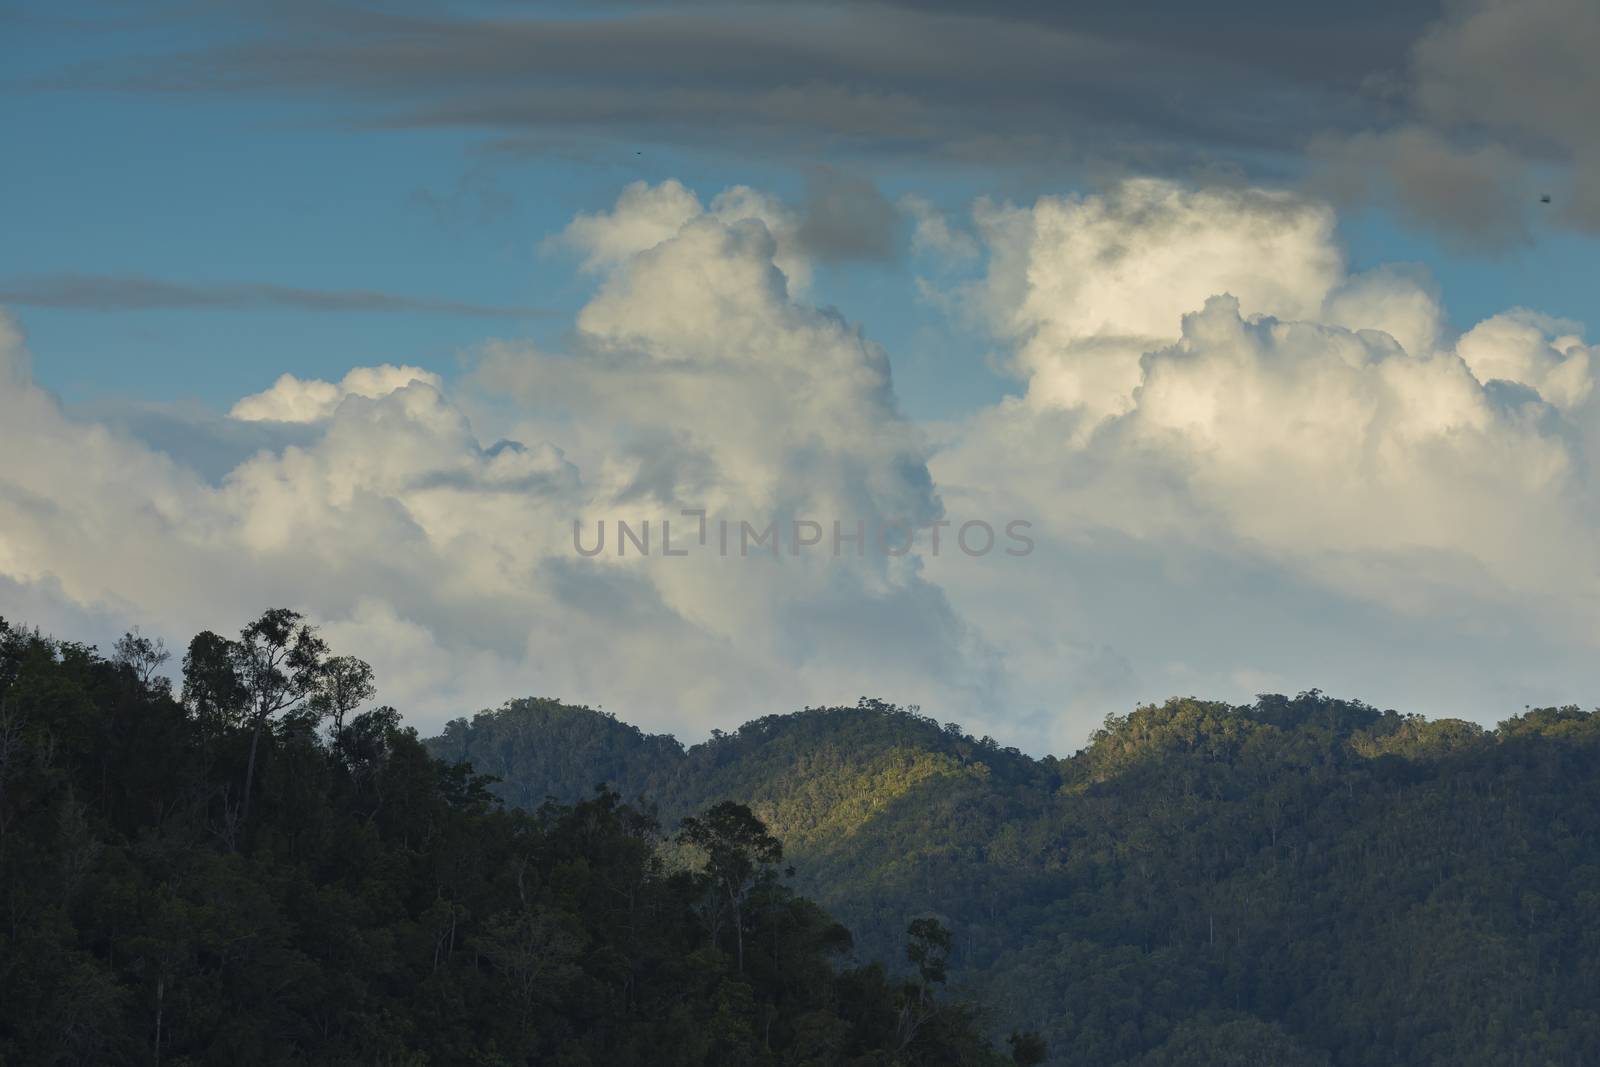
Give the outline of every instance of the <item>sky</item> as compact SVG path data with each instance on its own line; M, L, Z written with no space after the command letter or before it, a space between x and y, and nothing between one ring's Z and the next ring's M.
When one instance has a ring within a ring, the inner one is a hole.
M690 740L767 713L876 695L1036 753L1076 749L1106 715L1181 694L1232 701L1313 688L1395 709L1492 723L1531 705L1592 704L1600 664L1600 424L1600 295L1598 7L1584 0L1209 4L764 3L191 4L0 3L0 616L103 645L136 624L177 651L200 629L233 632L266 606L294 606L377 670L381 696L423 729L521 695L560 696ZM652 552L618 543L618 520L653 530ZM740 552L740 522L779 538Z

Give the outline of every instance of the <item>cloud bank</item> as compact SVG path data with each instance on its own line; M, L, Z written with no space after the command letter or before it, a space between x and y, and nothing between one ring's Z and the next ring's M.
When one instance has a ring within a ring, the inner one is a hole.
M153 46L166 37L129 33L92 66L62 68L29 82L30 88L99 88L232 98L247 94L316 101L318 111L372 128L482 130L500 152L562 153L575 158L631 160L639 145L668 145L698 153L799 163L827 157L860 165L977 167L1035 183L1151 172L1193 179L1308 180L1336 196L1388 204L1403 219L1478 248L1504 247L1551 223L1593 233L1600 225L1600 128L1591 118L1600 12L1590 0L1364 0L1336 5L1291 5L1245 0L1198 5L1169 0L1130 5L1009 3L1002 12L964 0L824 1L793 4L619 6L581 17L492 5L466 13L300 5L184 10L183 49ZM875 206L835 179L812 198L814 226L802 235L817 253L873 258L885 249ZM174 14L158 6L150 17L157 25Z
M561 352L510 339L487 342L469 374L451 383L421 367L355 367L337 383L283 377L234 405L226 421L256 450L206 471L166 434L65 409L33 383L21 332L9 319L0 340L0 449L24 460L0 468L0 579L7 613L80 632L89 618L108 636L132 621L173 636L238 626L251 611L279 602L307 609L341 649L373 661L389 700L426 725L525 692L598 703L652 727L696 732L804 704L882 694L1037 750L1074 746L1105 713L1178 692L1227 697L1314 685L1412 709L1490 719L1532 703L1585 699L1597 680L1596 349L1578 326L1515 308L1458 332L1424 271L1403 265L1350 273L1329 207L1285 192L1139 179L1094 194L975 204L970 220L947 220L908 200L920 250L978 271L942 290L945 304L986 327L1019 381L1018 395L948 425L916 426L898 410L890 354L859 325L807 300L809 281L831 255L803 225L823 212L738 186L706 199L677 182L626 187L611 210L577 217L553 242L595 286ZM617 554L616 523L672 520L675 543L689 543L699 510L714 519L922 526L911 552ZM1029 519L1038 549L1022 558L931 551L930 527L973 520ZM598 556L574 551L573 525L613 536Z
M1445 5L1442 15L1415 43L1407 66L1390 87L1399 116L1362 130L1320 133L1314 151L1332 161L1332 187L1348 195L1385 197L1405 214L1472 246L1493 247L1527 241L1538 226L1554 223L1592 234L1600 232L1600 125L1594 121L1591 103L1600 92L1600 76L1593 59L1600 46L1600 8L1586 0L1466 0Z
M140 276L115 275L57 274L0 280L0 305L96 312L119 312L165 310L204 310L227 311L259 309L338 313L423 313L492 318L528 317L542 314L534 309L501 307L364 290L321 290L261 283L227 283L183 284Z

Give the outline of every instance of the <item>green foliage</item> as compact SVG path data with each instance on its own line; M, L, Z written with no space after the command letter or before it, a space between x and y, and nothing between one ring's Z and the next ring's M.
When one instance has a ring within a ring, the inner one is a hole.
M1600 983L1600 716L1573 708L1531 709L1490 731L1455 719L1427 720L1311 693L1264 697L1245 707L1182 698L1109 718L1081 753L1033 760L880 701L765 718L686 750L637 733L630 773L658 801L666 825L722 799L743 802L781 838L799 873L794 884L848 924L864 957L902 961L908 921L934 916L951 937L945 964L957 996L992 1006L992 1035L1034 1032L1057 1064L1142 1067L1177 1063L1383 1065L1586 1064L1600 1062L1600 1016L1590 994ZM499 789L541 793L547 784L508 780ZM589 729L628 730L608 718ZM586 729L569 716L564 737Z
M947 980L947 963L952 944L950 932L936 918L925 917L912 920L907 929L908 941L906 951L907 958L914 968L924 987L934 984L944 984Z
M531 810L552 796L568 803L588 796L597 784L605 784L631 801L642 798L659 769L682 757L683 749L674 739L649 736L603 712L546 699L527 699L509 702L503 708L447 723L442 734L428 742L431 752L450 763L466 763L497 780L490 788L508 804Z
M1214 1020L1201 1018L1189 1019L1175 1027L1170 1037L1159 1047L1136 1061L1139 1067L1190 1067L1201 1063L1209 1067L1326 1067L1329 1059L1326 1053L1307 1051L1286 1034L1281 1027L1250 1017L1226 1017Z
M468 764L436 760L391 707L359 710L375 693L366 664L335 657L294 613L268 612L234 641L204 633L188 644L180 701L158 675L161 647L132 634L109 662L91 648L0 625L0 1062L9 1065L523 1064L586 1065L994 1065L1005 1061L989 1047L975 1013L958 1003L923 1002L879 967L848 964L851 935L774 868L783 849L749 808L721 803L684 822L684 837L704 858L693 870L667 870L655 818L608 789L522 811L504 809ZM930 1018L913 1041L902 1030L908 1013ZM712 929L706 901L722 906Z
M754 881L761 875L770 875L771 867L782 858L782 845L767 830L766 826L746 806L725 800L713 806L702 815L685 817L678 836L679 841L699 851L704 857L703 873L707 888L707 908L714 945L719 943L718 936L725 911L731 915L738 971L742 974L744 969L743 913Z

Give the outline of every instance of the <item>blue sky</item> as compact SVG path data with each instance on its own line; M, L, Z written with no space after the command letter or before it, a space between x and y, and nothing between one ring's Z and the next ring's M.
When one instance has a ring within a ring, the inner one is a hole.
M1198 8L1165 0L1087 11L1039 2L992 9L939 0L580 8L504 3L364 5L0 5L0 142L8 146L0 221L0 372L11 450L37 460L0 478L0 613L103 638L134 622L170 635L235 625L264 597L288 597L392 678L388 692L427 722L530 691L593 701L648 725L692 734L758 713L874 692L1042 749L1073 746L1104 713L1181 692L1232 699L1314 686L1387 705L1489 721L1526 703L1587 701L1596 679L1597 410L1591 378L1600 371L1600 134L1583 106L1600 19L1582 0L1345 5L1337 12L1239 0ZM652 561L577 563L563 547L569 525L700 502L747 514L1030 518L1041 551L1009 570L930 553L769 574Z

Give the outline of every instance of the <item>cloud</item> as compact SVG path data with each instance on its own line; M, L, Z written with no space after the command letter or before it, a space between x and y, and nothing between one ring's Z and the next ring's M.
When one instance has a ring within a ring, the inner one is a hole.
M1493 717L1468 677L1503 699L1518 686L1550 696L1550 678L1580 679L1574 700L1599 678L1585 663L1600 635L1600 552L1594 539L1600 499L1589 473L1596 447L1595 354L1576 326L1517 310L1490 318L1456 339L1446 330L1432 283L1413 268L1393 267L1347 276L1325 207L1276 194L1199 192L1141 181L1093 197L1043 198L1032 206L976 209L989 250L989 275L962 295L982 309L1028 383L1026 394L970 418L929 465L950 509L1031 510L1042 549L1022 572L972 574L939 559L926 571L972 626L1002 649L1002 672L1033 681L1038 707L1049 707L1051 687L1076 705L1115 693L1234 692L1238 678L1299 663L1296 686L1345 679L1379 701L1403 695L1423 708ZM1076 607L1054 612L1048 641L1018 625L1009 607L1039 585ZM1127 683L1096 683L1107 657L1130 665ZM1401 661L1379 656L1384 644L1409 649Z
M270 389L241 399L231 409L230 418L248 422L270 421L292 423L316 422L329 417L346 397L381 398L404 388L413 382L422 382L437 391L443 385L439 376L416 367L385 365L376 367L354 368L338 384L312 379L300 379L290 374L282 374Z
M911 241L911 249L914 254L931 257L946 265L958 265L975 259L981 254L978 242L973 236L953 226L948 216L938 211L928 199L909 193L900 200L901 209L912 218L914 225Z
M1043 3L1008 7L1004 17L972 4L673 5L635 10L616 8L586 19L493 13L412 15L364 10L276 9L268 15L235 10L209 24L208 45L179 55L136 52L114 65L60 72L50 83L73 87L89 84L161 92L326 94L356 121L396 128L466 127L542 145L576 139L674 144L808 162L819 154L1031 167L1050 174L1065 163L1151 168L1195 166L1221 153L1238 161L1264 153L1298 153L1308 127L1345 129L1369 119L1372 107L1355 92L1362 81L1397 64L1428 15L1426 4L1347 4L1337 13L1286 10L1250 0L1199 11L1178 2L1126 11L1055 10Z
M1600 49L1600 10L1586 0L1467 0L1445 6L1443 17L1418 40L1400 87L1401 116L1380 128L1324 138L1318 151L1333 156L1335 189L1365 191L1374 182L1391 195L1410 216L1453 237L1491 248L1524 240L1540 222L1558 221L1591 233L1600 231L1600 134L1588 104L1600 91L1594 57ZM1553 195L1548 208L1536 199L1541 192Z
M1419 267L1348 270L1329 207L1286 192L1141 180L1024 205L978 202L970 227L979 252L944 288L945 299L987 326L1025 392L945 425L917 426L899 411L890 353L860 325L807 301L802 283L819 262L799 237L801 212L744 186L705 198L680 183L629 186L610 209L577 218L560 238L594 288L559 352L512 339L489 342L453 384L419 367L358 367L337 382L283 377L214 421L67 410L33 383L19 330L0 318L0 450L29 459L0 468L0 595L32 617L112 632L127 619L176 641L201 628L231 630L264 605L294 603L323 623L338 646L379 666L383 695L425 727L517 694L542 693L600 704L654 728L696 732L807 704L881 694L1036 750L1075 746L1105 713L1177 693L1245 699L1250 685L1318 686L1413 710L1490 719L1526 704L1580 700L1600 679L1596 352L1580 326L1514 308L1459 333L1445 318L1436 286ZM756 552L716 552L718 520L949 524L940 555L923 535L908 555ZM973 559L948 546L965 520L1029 521L1034 553ZM649 520L654 553L617 553L617 523ZM664 519L677 546L700 546L696 509L709 518L705 551L661 556ZM606 550L589 558L574 550L574 523L589 545L604 522ZM955 245L969 229L914 203Z
M592 480L588 523L693 508L736 519L862 523L934 521L943 511L927 473L921 436L897 411L887 353L839 315L796 301L784 258L790 227L772 228L737 205L769 203L743 189L723 194L662 241L652 224L662 200L690 206L675 190L634 185L612 212L568 231L567 237L597 249L638 248L614 266L577 320L577 351L555 356L514 345L494 349L477 370L484 390L518 399L529 427L576 410L600 433L588 441L577 426L572 448ZM866 691L882 685L967 706L990 686L984 652L933 587L920 580L915 559L856 558L847 553L840 559L786 556L778 566L729 564L713 556L662 562L653 584L663 608L723 644L735 658L799 693Z
M1501 144L1460 144L1425 126L1403 125L1385 131L1321 136L1312 141L1312 155L1325 166L1318 185L1343 202L1378 202L1393 208L1401 218L1439 233L1466 251L1493 251L1531 240L1530 207L1534 198L1527 161Z
M163 310L239 310L260 309L340 313L422 313L495 318L528 317L543 314L535 309L499 307L362 290L317 290L258 283L176 283L138 276L77 274L57 274L11 278L0 283L0 305L99 312L121 312Z
M1460 338L1456 350L1477 379L1485 383L1503 381L1525 386L1540 398L1563 411L1581 415L1593 391L1594 377L1600 370L1600 348L1582 343L1580 325L1519 309L1487 319Z
M809 173L796 237L811 255L823 261L844 261L853 260L884 261L893 258L898 250L897 234L899 219L896 209L869 180L826 168L818 168Z
M628 184L611 210L579 214L551 244L579 252L585 271L603 273L675 236L688 221L707 215L720 221L759 220L775 242L774 259L795 293L808 287L815 264L857 260L884 261L898 254L899 212L870 181L827 168L814 168L808 176L803 200L793 207L768 194L742 185L723 190L705 208L698 197L679 182L670 179L653 185L642 180Z
M177 418L133 434L124 420L91 421L67 410L30 382L19 336L7 342L0 400L0 447L38 457L0 474L0 571L45 618L135 619L176 641L203 627L229 631L265 605L288 603L308 611L346 651L372 660L384 675L382 695L426 726L524 692L552 693L616 708L649 725L695 731L804 702L848 701L880 687L934 706L992 704L987 652L909 557L806 555L661 557L662 520L671 519L678 544L693 536L685 507L737 522L928 520L941 515L919 432L898 414L886 352L840 316L797 301L784 270L782 216L773 231L761 217L776 202L752 190L728 190L674 229L639 227L661 201L700 202L682 189L630 189L610 212L575 226L568 236L592 254L598 292L579 316L571 352L549 355L514 341L489 346L473 376L452 393L437 376L417 367L357 367L337 383L282 376L268 390L237 402L228 419L261 446L220 475L180 460ZM651 522L657 550L650 558L615 555L617 521ZM587 560L574 551L574 522L589 536L603 521L612 533L606 554Z
M697 196L677 181L669 180L656 185L637 180L625 187L612 210L578 215L561 234L561 241L584 254L583 268L592 271L612 268L674 236L687 221L705 212Z
M1166 0L1136 5L1010 4L1002 14L967 0L819 1L797 4L614 6L591 18L538 17L502 4L470 12L233 5L185 22L184 51L154 51L149 34L109 33L108 55L31 80L28 87L311 99L344 122L388 129L463 129L484 134L497 150L603 161L660 144L741 163L757 157L809 168L818 157L876 170L883 164L1005 171L1008 187L1034 189L1141 173L1208 181L1223 173L1255 182L1309 181L1323 195L1386 207L1475 250L1504 248L1553 223L1592 232L1600 225L1600 140L1586 105L1597 93L1592 58L1600 44L1600 17L1590 0L1368 0L1332 6L1237 0L1199 6ZM814 254L883 259L882 229L820 226L834 210L823 196L812 214Z
M212 484L218 484L243 462L259 452L312 444L322 432L318 422L242 421L193 401L156 403L101 400L75 410L81 419L102 425L110 431L152 451L168 455L180 465L192 469Z
M992 254L988 274L972 297L997 334L1013 344L1016 370L1028 381L1028 399L1033 405L1079 408L1096 417L1123 414L1131 407L1144 353L1174 338L1182 315L1216 293L1232 293L1251 311L1295 317L1314 315L1342 270L1341 255L1332 238L1334 219L1328 208L1282 193L1239 188L1191 191L1167 182L1145 179L1123 182L1105 195L1042 198L1029 209L981 203L974 217Z
M585 271L600 272L612 269L676 236L686 223L705 215L729 222L745 219L759 220L775 242L774 263L782 270L791 288L799 292L809 284L812 270L811 254L800 237L801 222L797 215L774 197L745 186L734 186L716 195L708 212L696 195L674 179L654 185L638 180L625 187L611 211L580 213L554 242L580 252Z
M1019 416L1060 411L1067 454L1113 449L1161 459L1238 534L1277 551L1312 554L1381 548L1391 542L1467 553L1498 575L1532 571L1506 525L1507 506L1525 519L1537 505L1546 533L1565 526L1572 552L1584 541L1579 514L1564 507L1581 483L1572 440L1588 429L1594 367L1576 326L1518 310L1490 318L1450 344L1432 285L1414 270L1388 268L1348 277L1325 208L1275 194L1194 192L1165 183L1129 182L1101 197L1046 198L1027 208L978 208L991 249L990 276L972 294L1016 349L1018 370L1029 380L1026 400L1006 408ZM1508 409L1488 387L1497 380L1519 386L1524 401Z

